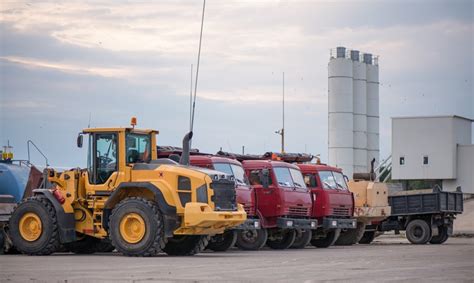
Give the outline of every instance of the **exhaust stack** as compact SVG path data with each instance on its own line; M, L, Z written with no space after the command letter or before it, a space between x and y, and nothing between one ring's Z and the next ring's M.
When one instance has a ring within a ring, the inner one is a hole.
M190 142L192 138L193 134L193 132L191 131L185 135L183 139L183 147L181 157L180 156L179 164L184 165L189 165L190 158Z

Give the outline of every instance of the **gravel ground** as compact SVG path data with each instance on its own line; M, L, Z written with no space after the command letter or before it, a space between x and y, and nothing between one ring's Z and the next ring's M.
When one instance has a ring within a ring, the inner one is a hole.
M395 235L386 235L378 238L370 245L357 245L349 247L331 247L327 249L319 249L308 247L303 250L290 250L278 251L266 249L256 252L247 252L235 250L224 253L205 252L193 257L171 257L165 255L153 258L131 258L122 256L118 253L89 255L57 254L50 256L39 257L19 255L0 255L0 282L27 282L35 281L52 282L72 282L105 281L111 282L144 281L284 281L306 282L317 281L400 281L404 280L415 281L455 281L474 282L474 238L452 238L442 245L411 245L405 239Z

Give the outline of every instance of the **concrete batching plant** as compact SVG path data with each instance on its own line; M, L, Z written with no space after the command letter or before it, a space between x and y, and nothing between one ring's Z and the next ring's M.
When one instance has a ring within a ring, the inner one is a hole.
M328 132L329 154L329 164L339 167L350 177L355 173L364 173L370 171L370 162L374 157L377 165L379 158L379 69L377 57L367 53L361 53L356 50L348 50L344 47L337 47L334 51L332 49L328 69L329 123Z

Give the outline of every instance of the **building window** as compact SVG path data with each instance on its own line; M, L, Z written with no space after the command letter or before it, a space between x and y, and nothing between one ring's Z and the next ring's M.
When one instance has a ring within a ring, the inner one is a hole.
M428 165L429 164L429 160L428 156L423 156L423 163L424 165Z
M404 157L400 157L399 162L400 165L404 165L405 163L405 158Z

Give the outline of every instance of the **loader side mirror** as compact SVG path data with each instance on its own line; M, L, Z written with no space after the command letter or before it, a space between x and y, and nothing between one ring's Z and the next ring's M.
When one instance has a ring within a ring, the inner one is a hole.
M267 169L262 169L259 174L260 180L261 183L263 188L268 188L269 186L269 175L270 177L269 170Z
M78 148L82 148L83 144L83 135L81 134L79 134L77 138L77 146Z

